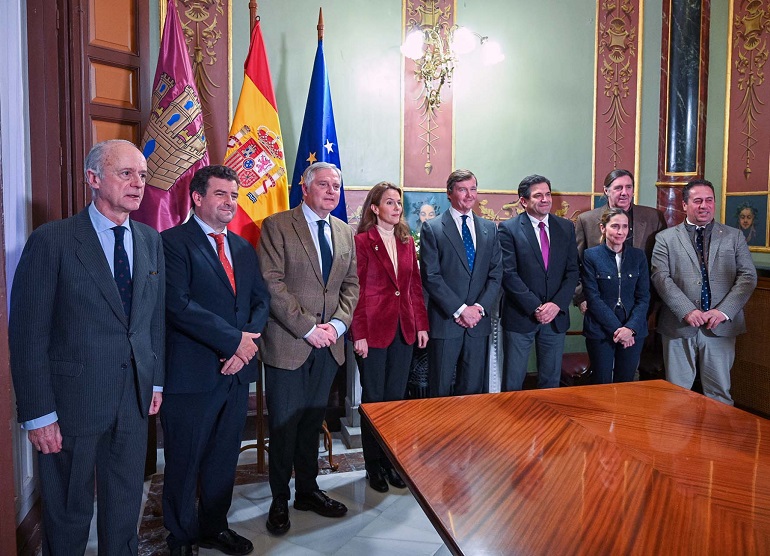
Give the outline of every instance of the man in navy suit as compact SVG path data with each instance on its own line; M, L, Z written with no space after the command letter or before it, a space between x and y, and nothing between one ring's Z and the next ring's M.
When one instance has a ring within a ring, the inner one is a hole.
M559 386L565 337L569 326L569 306L578 281L578 259L574 226L571 221L549 214L552 206L551 185L548 179L539 175L532 175L522 179L517 192L525 212L499 225L504 268L503 279L504 298L502 316L504 358L502 391L522 390L532 344L536 346L539 389Z
M191 554L193 544L235 555L251 553L253 543L228 528L227 515L231 502L242 432L246 418L249 384L257 380L256 340L266 323L269 309L269 294L262 279L255 250L248 242L226 228L236 213L239 184L237 174L227 166L208 166L197 171L189 186L195 214L185 223L162 233L167 273L167 372L161 421L164 430L165 474L163 500L164 524L169 531L167 542L172 555ZM196 516L196 496L199 486L200 506Z
M43 514L43 554L84 554L94 509L94 482L97 487L97 525L99 554L126 555L138 553L137 522L140 511L148 426L147 415L157 413L162 401L164 332L164 261L160 235L148 226L129 219L129 214L140 206L148 168L141 152L128 141L114 140L95 144L85 159L85 177L94 198L87 208L71 218L45 224L32 233L24 249L14 279L11 297L9 331L11 366L20 421L37 451Z
M469 170L454 170L447 179L447 194L452 207L440 217L423 223L421 233L421 270L423 286L429 297L428 315L431 334L428 344L428 383L430 397L476 394L488 391L487 354L491 323L490 314L498 300L502 270L501 256L497 228L494 223L480 218L471 212L477 200L477 179Z

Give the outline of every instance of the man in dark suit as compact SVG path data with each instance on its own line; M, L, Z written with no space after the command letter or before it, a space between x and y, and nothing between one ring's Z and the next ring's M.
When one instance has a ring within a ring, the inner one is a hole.
M227 515L231 501L242 433L246 418L249 384L257 380L256 340L266 323L269 309L269 295L262 279L255 250L247 241L226 228L236 213L239 188L238 175L228 166L207 166L197 171L189 185L194 214L187 222L162 233L167 269L167 330L165 402L160 416L164 432L165 471L163 499L164 524L169 531L167 542L172 555L191 554L193 543L205 548L215 548L227 554L249 554L253 549L252 543L228 528ZM196 516L196 496L200 486L199 510Z
M663 303L661 310L658 329L662 337L666 379L679 386L690 389L699 370L704 395L732 406L730 371L735 357L735 337L747 331L743 309L757 285L757 272L744 236L738 229L714 221L715 199L713 184L706 180L693 180L684 187L682 193L685 221L658 234L653 252L651 280Z
M601 232L599 228L600 218L607 208L620 208L628 214L629 222L629 233L625 244L641 249L645 252L649 264L657 233L667 227L665 219L662 212L654 208L634 204L634 177L627 169L615 169L606 176L604 182L604 189L607 202L607 206L602 206L580 214L575 225L578 254L581 260L585 250L601 244ZM582 292L582 286L578 284L574 297L574 303L582 313L586 312L585 296ZM650 313L656 309L655 304L650 303Z
M269 479L273 498L266 527L272 534L284 534L290 527L288 505L292 467L295 474L295 510L310 510L326 517L340 517L348 511L345 505L327 496L317 485L319 433L321 429L332 383L338 369L344 362L344 333L350 326L359 291L353 234L349 225L329 214L339 203L342 173L332 164L317 161L306 169L302 177L303 203L296 208L269 216L263 221L260 240L260 261L262 273L271 295L269 320L261 341L261 354L265 367L265 383L270 436Z
M549 214L552 206L551 185L548 179L539 175L530 175L519 183L518 195L526 211L500 225L500 240L503 256L503 280L504 298L502 314L504 364L502 391L522 390L532 344L536 347L539 388L550 388L559 386L562 357L566 332L569 327L569 307L578 279L578 260L574 226L571 221Z
M147 168L143 154L128 141L115 140L94 144L85 161L85 176L94 201L77 216L43 225L31 234L17 268L11 295L9 334L12 373L16 393L18 418L38 453L38 464L43 510L43 554L84 554L93 513L94 483L96 476L98 552L113 555L138 553L137 522L141 504L148 425L147 414L156 414L161 405L164 368L164 258L159 234L147 226L128 219L129 213L139 207L144 191Z
M447 193L451 206L441 217L423 222L421 233L421 271L423 286L429 297L428 316L431 333L428 345L428 383L430 397L476 394L488 391L488 338L491 333L490 313L498 301L502 271L501 255L497 229L494 223L482 219L471 212L477 200L477 179L469 170L454 170L447 179Z

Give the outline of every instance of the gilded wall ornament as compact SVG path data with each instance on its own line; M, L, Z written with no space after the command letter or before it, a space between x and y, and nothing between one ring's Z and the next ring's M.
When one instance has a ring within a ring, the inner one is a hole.
M604 96L610 100L609 104L602 114L608 127L609 151L609 160L614 169L618 167L621 159L622 143L630 114L625 104L634 100L629 98L630 89L629 83L634 76L634 64L631 59L636 57L636 28L632 25L631 16L635 10L633 3L629 0L604 0L601 5L601 14L603 18L599 23L599 37L598 52L601 59L600 64Z
M218 17L224 17L223 0L179 0L184 7L180 16L180 20L186 41L191 48L192 67L197 89L201 97L213 98L215 96L213 90L221 87L210 76L207 66L213 66L217 61L217 55L215 48L222 35L218 25Z
M419 137L422 144L420 153L426 157L425 172L429 175L433 169L431 155L436 152L436 144L439 140L437 117L441 101L441 87L451 82L455 62L455 58L451 51L451 6L440 7L439 0L422 0L415 2L408 0L406 8L407 19L406 30L422 30L425 37L425 51L423 57L415 61L414 77L422 86L422 90L415 99L421 116Z
M734 36L734 43L737 50L735 62L735 69L738 74L737 83L738 89L744 93L738 108L743 126L741 130L742 139L740 144L744 151L745 167L743 171L744 177L748 180L751 173L751 160L756 158L754 148L758 141L755 136L758 117L764 104L759 97L759 90L765 78L763 69L768 57L767 42L767 32L770 27L770 21L763 0L753 0L748 3L744 15L736 15L733 22Z

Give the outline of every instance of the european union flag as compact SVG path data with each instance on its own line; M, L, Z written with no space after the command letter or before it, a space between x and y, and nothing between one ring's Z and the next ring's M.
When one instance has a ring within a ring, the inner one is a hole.
M331 163L341 168L331 97L323 50L323 40L319 40L311 80L304 118L294 169L290 194L290 207L297 207L302 202L302 190L300 182L304 170L313 162L320 161ZM347 219L344 189L340 189L340 203L331 213L347 223Z

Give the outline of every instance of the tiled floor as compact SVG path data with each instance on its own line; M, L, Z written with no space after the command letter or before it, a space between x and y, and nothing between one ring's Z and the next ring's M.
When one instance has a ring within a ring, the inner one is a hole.
M391 489L387 494L381 494L368 487L363 470L332 473L319 476L319 486L332 497L345 503L349 507L348 515L338 519L323 518L312 512L295 511L290 501L291 528L286 535L276 538L266 531L265 522L271 501L269 486L264 480L253 481L246 470L255 460L255 451L242 453L240 463L245 466L235 487L229 518L230 527L254 542L254 555L287 555L294 556L345 555L387 556L404 555L433 555L444 556L450 553L413 497L408 490ZM165 548L165 530L146 522L141 529L140 555L168 554ZM334 440L334 455L348 452L350 461L360 458L360 454L346 450L340 441ZM87 555L97 555L95 524L94 520ZM150 506L157 500L160 488L156 479ZM200 556L222 554L217 551L200 549ZM158 456L159 473L163 467L163 453L160 449ZM152 482L148 481L145 486L144 508ZM153 513L152 507L148 507L148 515Z

